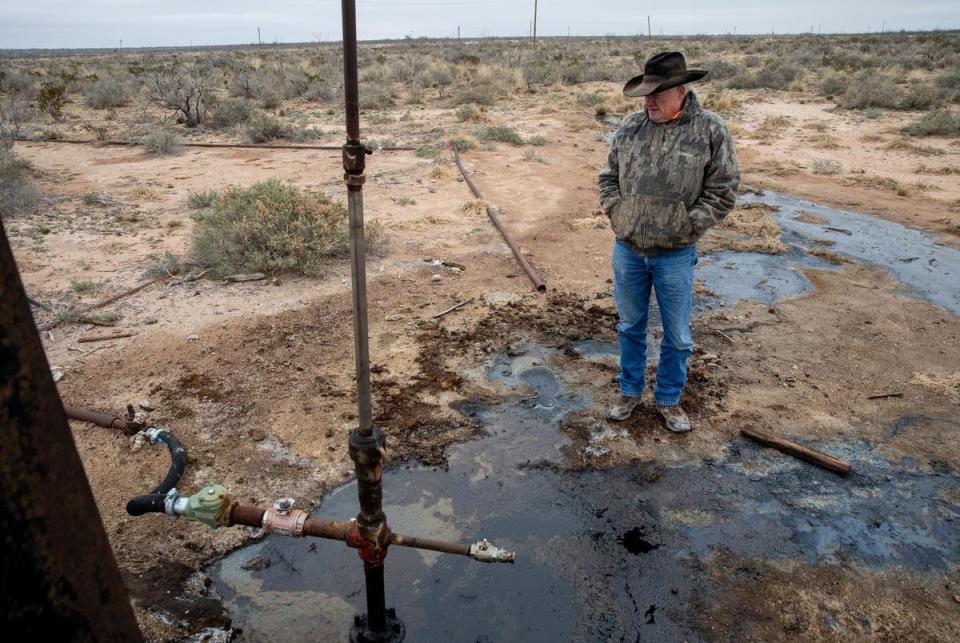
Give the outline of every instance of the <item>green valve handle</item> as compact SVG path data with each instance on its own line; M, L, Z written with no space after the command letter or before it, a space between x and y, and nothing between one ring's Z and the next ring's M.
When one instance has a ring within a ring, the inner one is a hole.
M214 529L227 525L228 513L232 500L224 485L214 484L205 487L195 494L189 497L182 515L189 520L200 522Z

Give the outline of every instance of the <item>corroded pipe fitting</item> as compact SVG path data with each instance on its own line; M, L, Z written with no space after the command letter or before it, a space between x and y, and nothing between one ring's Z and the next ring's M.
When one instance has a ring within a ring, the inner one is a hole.
M295 537L302 537L304 533L304 524L309 515L301 510L293 510L293 498L281 498L272 507L264 512L262 520L262 527L268 533L275 533Z

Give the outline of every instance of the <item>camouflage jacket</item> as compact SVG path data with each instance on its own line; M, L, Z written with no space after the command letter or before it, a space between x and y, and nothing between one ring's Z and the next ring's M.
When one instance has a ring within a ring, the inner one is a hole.
M598 180L601 204L618 239L624 239L634 250L647 254L658 251L688 246L727 215L734 206L739 183L739 169L731 137L719 116L702 108L693 92L688 92L680 117L668 123L658 125L648 119L645 110L626 117L614 137L605 167L601 170Z

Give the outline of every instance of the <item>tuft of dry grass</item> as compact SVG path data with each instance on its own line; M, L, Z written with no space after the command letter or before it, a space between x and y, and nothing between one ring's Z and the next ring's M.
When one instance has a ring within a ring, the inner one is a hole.
M960 174L960 168L952 166L929 167L923 164L921 164L913 170L915 174L935 175L944 176L956 174Z
M786 252L787 246L780 240L781 228L769 215L777 209L762 203L751 203L736 207L729 215L702 238L698 245L703 252L711 252L726 250L732 250L742 252L758 252L770 254L780 254Z
M854 186L886 190L894 192L899 196L905 197L910 194L910 190L908 186L890 177L884 177L861 175L852 175L843 179L843 184L849 186Z
M927 156L942 155L945 153L942 149L932 146L918 144L906 139L901 138L890 141L881 147L882 149L890 151L897 151Z
M960 404L960 371L949 374L939 374L915 373L911 381L912 384L916 384L947 396L953 403Z
M486 216L488 204L484 199L471 199L462 204L460 208L460 212L475 217Z

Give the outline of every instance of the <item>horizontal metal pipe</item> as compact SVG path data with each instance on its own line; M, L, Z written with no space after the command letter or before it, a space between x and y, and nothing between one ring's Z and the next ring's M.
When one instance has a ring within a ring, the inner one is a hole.
M130 424L133 418L131 413L132 409L128 409L128 416L124 417L103 413L95 412L64 404L63 406L66 416L71 419L92 423L102 427L117 429L126 433L135 432L138 430Z
M316 150L341 151L343 146L294 145L278 144L240 144L218 143L186 142L179 144L183 147L206 148L272 149L309 150ZM37 143L70 144L104 146L137 146L142 144L137 142L120 141L75 140L65 139L16 139L20 142ZM378 146L377 151L416 151L415 147L392 146L379 148Z
M389 542L394 545L458 555L469 555L470 547L469 545L403 535L395 533L390 533Z
M455 543L391 533L388 538L388 542L393 545L460 555L470 555L470 545ZM306 520L303 527L303 535L341 541L346 541L352 522L332 520L312 517ZM244 525L252 527L261 527L265 510L263 509L235 504L231 511L229 525Z
M487 205L486 210L488 216L511 250L521 267L530 279L537 291L541 292L546 290L546 286L540 277L520 251L492 208ZM461 161L455 144L451 144L456 164L461 174L476 198L484 199L479 190L465 169Z

